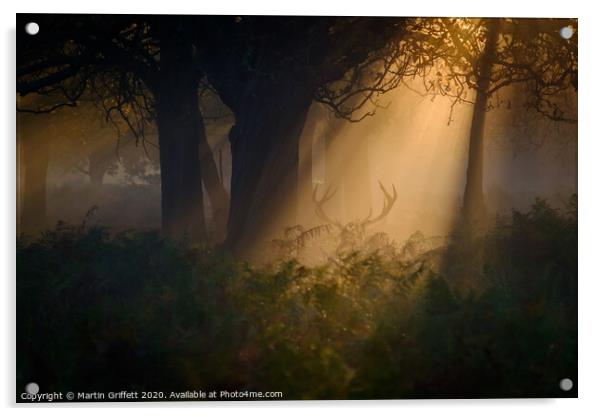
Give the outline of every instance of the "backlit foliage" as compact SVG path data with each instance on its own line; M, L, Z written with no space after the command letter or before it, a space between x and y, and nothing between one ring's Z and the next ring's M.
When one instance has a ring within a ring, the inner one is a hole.
M181 389L282 391L286 399L354 398L558 396L557 381L566 376L576 380L576 324L573 319L576 302L576 199L572 199L564 213L551 208L542 200L537 200L530 211L499 219L498 227L462 249L482 253L478 290L461 290L452 277L427 259L438 254L419 233L394 253L356 252L334 257L319 266L305 266L293 258L259 267L236 261L220 250L171 244L152 232L125 232L111 237L106 229L60 224L33 243L17 242L18 296L17 378L20 384L32 378L49 390L69 390L82 385L93 391Z

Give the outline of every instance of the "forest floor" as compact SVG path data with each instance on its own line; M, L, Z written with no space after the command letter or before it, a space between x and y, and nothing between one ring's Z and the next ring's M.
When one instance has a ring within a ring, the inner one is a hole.
M305 265L293 256L257 267L237 260L218 248L181 246L165 240L156 232L126 232L115 235L100 227L60 225L35 241L17 240L17 386L36 381L43 391L149 391L218 390L281 391L284 399L346 399L501 397L576 397L577 388L565 393L557 385L562 378L577 380L577 226L576 197L565 213L551 208L544 200L537 200L529 211L500 219L490 231L474 238L453 238L437 249L408 251L408 244L383 250L343 252L318 265ZM432 258L453 258L445 267L433 267Z

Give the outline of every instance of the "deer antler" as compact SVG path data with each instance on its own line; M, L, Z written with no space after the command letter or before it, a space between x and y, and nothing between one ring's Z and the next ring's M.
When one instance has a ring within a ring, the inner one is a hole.
M317 199L317 195L318 188L317 184L314 188L312 195L312 199L315 205L315 213L321 220L333 225L342 230L343 226L337 221L330 218L324 211L322 206L332 198L336 193L336 189L331 191L331 187L329 185L321 198Z
M384 195L383 207L381 212L375 219L371 219L372 214L372 210L370 207L370 212L367 218L361 222L364 227L375 223L381 220L386 217L392 208L397 198L397 193L396 189L394 185L392 185L393 194L389 194L383 185L379 180L378 182Z

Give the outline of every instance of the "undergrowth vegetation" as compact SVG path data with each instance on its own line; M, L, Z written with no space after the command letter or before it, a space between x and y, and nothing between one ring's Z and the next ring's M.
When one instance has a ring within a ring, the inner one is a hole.
M489 233L474 239L452 238L446 246L430 250L416 250L421 244L419 233L409 242L396 249L341 253L316 266L303 265L292 256L270 265L254 266L236 260L217 248L177 246L153 232L124 232L113 236L104 228L60 224L35 242L17 241L17 378L21 386L34 379L44 391L71 391L84 386L88 391L227 390L283 391L285 399L483 397L522 397L574 395L576 390L564 394L557 388L560 378L576 378L577 223L575 198L565 212L556 211L539 199L528 212L501 219ZM433 261L454 252L455 264ZM470 273L471 285L458 284Z

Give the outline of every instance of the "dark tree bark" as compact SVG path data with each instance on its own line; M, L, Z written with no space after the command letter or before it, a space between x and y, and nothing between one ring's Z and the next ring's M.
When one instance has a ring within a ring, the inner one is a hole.
M296 220L298 176L299 140L312 99L313 89L304 87L304 82L292 85L269 84L242 99L235 113L236 122L230 133L230 138L232 153L232 170L231 199L228 229L227 245L234 253L252 256L255 243L282 231L283 227L295 224Z
M472 228L482 226L486 216L486 208L483 190L484 132L488 98L488 92L491 82L491 72L496 50L499 30L499 19L491 19L487 26L487 34L485 48L478 64L479 77L477 83L476 99L474 106L470 132L468 165L466 173L466 181L463 200L462 213L462 219L465 224L470 224Z
M220 179L215 161L207 139L203 118L200 111L198 94L199 74L190 37L191 30L191 22L184 18L178 17L159 21L156 27L161 50L159 72L152 75L147 83L155 98L156 104L156 119L159 132L159 137L162 189L162 216L163 228L171 235L190 234L195 240L208 238L203 205L203 183L207 192L211 205L214 226L212 240L219 243L225 238L229 207L229 196ZM178 225L183 220L188 224Z
M192 62L192 45L182 36L178 36L178 27L164 28L160 36L161 54L160 71L154 91L159 142L161 177L161 190L162 224L163 232L170 237L176 239L187 238L193 241L202 241L206 239L206 228L203 208L202 179L200 164L199 147L202 129L197 91L198 81Z

